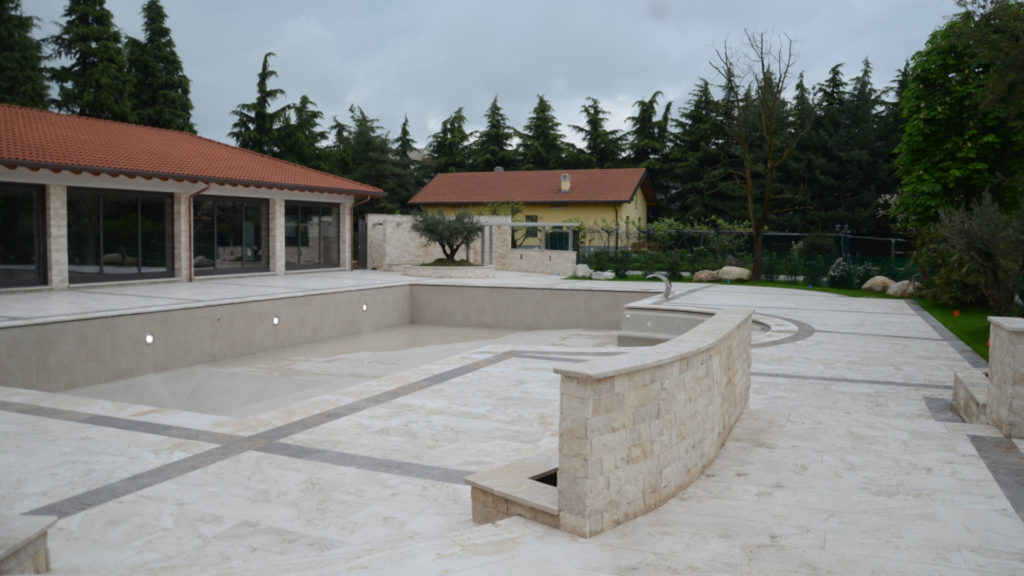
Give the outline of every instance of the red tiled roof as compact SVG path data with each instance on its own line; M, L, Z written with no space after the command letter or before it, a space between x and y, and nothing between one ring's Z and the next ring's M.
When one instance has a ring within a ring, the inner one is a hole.
M382 196L383 190L351 180L207 139L188 133L78 116L67 115L0 103L0 166L42 168L113 175L235 185L264 188Z
M607 169L446 173L438 174L409 201L410 205L471 204L508 201L522 202L527 204L614 203L623 203L631 201L636 190L641 188L649 206L655 204L652 185L645 169L641 168ZM569 174L571 183L570 190L564 193L560 191L561 174Z

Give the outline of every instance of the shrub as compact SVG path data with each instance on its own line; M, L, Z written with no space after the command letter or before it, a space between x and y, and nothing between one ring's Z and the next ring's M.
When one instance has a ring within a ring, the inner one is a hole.
M968 208L956 210L941 210L936 233L950 253L948 267L954 268L953 273L976 277L979 288L997 315L1009 316L1020 312L1014 300L1020 290L1024 266L1024 213L1004 214L990 196L986 196L983 200Z
M415 214L412 229L429 242L438 243L446 259L450 262L454 262L458 251L463 246L471 243L479 237L482 232L482 226L473 214L466 212L460 212L451 217L438 213L432 214L424 211Z

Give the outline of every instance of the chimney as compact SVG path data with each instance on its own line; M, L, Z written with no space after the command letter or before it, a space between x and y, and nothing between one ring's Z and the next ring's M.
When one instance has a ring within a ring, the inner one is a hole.
M562 193L566 193L570 191L571 185L571 176L567 173L562 173L560 183L561 183L560 192Z

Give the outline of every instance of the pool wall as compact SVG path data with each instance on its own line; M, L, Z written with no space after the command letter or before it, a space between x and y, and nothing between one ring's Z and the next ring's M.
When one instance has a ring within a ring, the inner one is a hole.
M169 309L164 311L100 316L0 328L0 385L56 392L250 354L409 324L430 324L488 328L530 329L583 328L618 329L622 306L649 294L630 292L611 292L550 289L401 285L207 306Z
M561 530L589 538L660 507L692 483L713 462L749 401L751 373L751 309L723 310L686 333L656 346L632 350L629 354L593 360L575 367L555 369L562 375L559 424L558 515Z
M651 295L644 292L518 288L419 285L412 292L412 323L524 330L580 328L587 329L618 330L621 326L623 306Z

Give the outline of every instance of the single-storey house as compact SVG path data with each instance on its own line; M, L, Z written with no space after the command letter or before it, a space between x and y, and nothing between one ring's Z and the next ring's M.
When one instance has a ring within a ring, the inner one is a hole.
M451 173L437 174L423 189L410 199L409 204L428 210L439 210L449 214L462 210L483 214L488 214L495 203L516 203L522 205L523 212L515 218L525 222L579 222L595 228L614 229L627 236L630 230L646 227L648 209L655 205L653 185L645 168L626 168L622 169L601 169ZM525 247L538 242L536 234L528 230L520 244ZM599 234L593 234L583 244L604 244L609 239Z
M317 268L348 269L352 264L352 208L356 201L384 195L378 188L187 133L0 104L0 289L31 286L65 288L72 284L163 278L185 281L201 275L255 273L283 274L291 270Z

